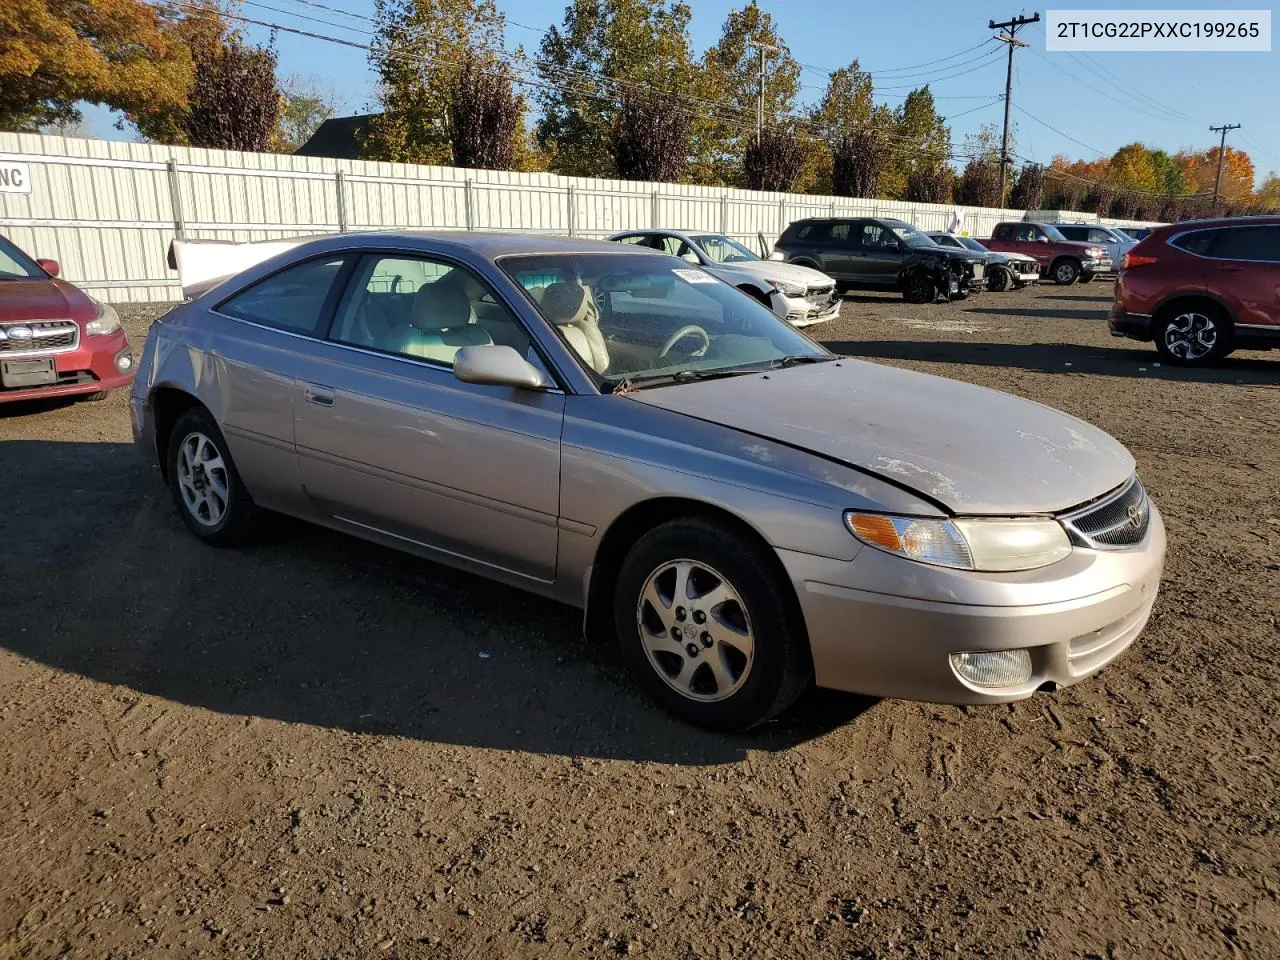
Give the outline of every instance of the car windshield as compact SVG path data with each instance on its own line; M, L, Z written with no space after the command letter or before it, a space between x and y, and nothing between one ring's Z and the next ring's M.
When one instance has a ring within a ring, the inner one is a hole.
M702 250L711 261L723 263L730 263L761 260L762 259L744 246L722 235L698 235L691 238Z
M935 247L940 246L934 240L905 223L894 222L889 225L891 229L904 245L917 248L926 247Z
M976 239L972 237L960 237L959 240L964 246L970 249L981 252L988 252L987 248Z
M1066 241L1067 239L1058 229L1051 225L1045 224L1041 224L1042 228L1050 239L1057 241Z
M604 388L643 387L761 370L778 366L835 359L833 355L783 321L755 299L695 266L683 265L650 253L517 255L501 258L497 264L524 292L533 306L582 360Z
M0 281L26 279L46 279L47 275L34 260L29 257L4 237L0 237Z

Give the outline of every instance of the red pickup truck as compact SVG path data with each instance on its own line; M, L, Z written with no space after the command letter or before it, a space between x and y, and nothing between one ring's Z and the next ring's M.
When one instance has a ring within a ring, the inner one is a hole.
M1017 253L1031 256L1040 262L1043 276L1064 285L1076 282L1089 282L1098 274L1112 272L1113 266L1105 248L1091 243L1067 240L1053 225L1024 222L1007 222L996 225L991 239L980 241L991 250L1003 253Z

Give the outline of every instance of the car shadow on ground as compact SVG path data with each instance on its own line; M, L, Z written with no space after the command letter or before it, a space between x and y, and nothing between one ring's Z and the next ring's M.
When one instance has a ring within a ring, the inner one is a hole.
M1096 295L1055 294L1045 289L1039 293L1037 297L1059 301L1084 302L1110 305L1114 300L1113 294L1109 291L1105 293Z
M637 691L609 641L583 642L578 611L504 586L298 521L274 518L259 546L223 551L200 544L184 529L156 469L142 462L127 443L0 442L0 497L25 509L7 524L0 578L6 585L7 627L0 636L0 647L57 669L208 710L376 734L506 750L700 765L738 761L750 750L782 750L830 732L875 704L870 699L816 691L782 719L744 736L720 736L692 728L669 717Z
M837 354L862 358L1018 368L1034 372L1057 373L1084 373L1189 382L1274 386L1280 383L1280 361L1267 358L1262 354L1230 356L1206 368L1184 368L1162 363L1153 348L1096 347L1065 343L1041 343L1033 344L923 340L877 341L825 341L826 347Z

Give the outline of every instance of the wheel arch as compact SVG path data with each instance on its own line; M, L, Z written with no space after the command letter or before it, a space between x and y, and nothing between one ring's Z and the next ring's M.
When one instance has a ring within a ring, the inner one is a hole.
M196 396L180 387L166 384L153 389L150 399L153 413L155 449L162 479L167 484L169 480L166 454L173 427L184 413L193 408L208 409Z
M803 617L793 584L775 550L759 529L738 514L716 504L684 496L658 496L632 505L616 517L602 534L584 585L584 635L589 639L608 635L612 629L612 591L626 554L644 534L660 525L674 520L698 518L724 525L743 536L761 548L779 581L785 584L784 595L793 606L792 612L803 622Z
M1168 295L1160 301L1152 311L1153 321L1163 318L1180 305L1190 302L1199 302L1211 304L1222 310L1230 327L1234 328L1236 321L1234 313L1229 305L1219 296L1204 289L1181 290Z
M1056 267L1064 261L1069 261L1075 264L1077 271L1082 274L1083 270L1082 262L1081 258L1072 254L1058 254L1052 259L1047 272L1051 278Z
M741 291L752 297L766 306L772 308L770 291L762 281L745 280L736 284L737 288Z

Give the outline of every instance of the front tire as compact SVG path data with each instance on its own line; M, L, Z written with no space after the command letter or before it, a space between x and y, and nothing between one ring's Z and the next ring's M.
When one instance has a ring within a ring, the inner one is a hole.
M938 287L933 278L923 271L917 271L907 277L903 285L903 297L906 302L917 304L934 303L938 298Z
M1225 356L1231 349L1230 321L1225 312L1218 307L1205 303L1189 303L1169 311L1156 327L1154 340L1157 352L1166 361L1179 366L1204 366Z
M798 606L765 549L729 526L698 518L666 522L640 538L625 557L615 585L614 620L622 655L639 684L665 709L686 721L719 732L743 731L775 717L792 704L813 683L807 636Z
M180 516L191 533L207 544L220 547L241 545L251 540L257 531L260 513L242 482L223 436L211 415L202 408L193 408L181 415L170 433L166 465L170 489Z
M1051 275L1055 283L1062 285L1069 285L1075 283L1081 275L1081 267L1076 261L1069 259L1062 259L1053 264L1051 271Z
M988 289L993 292L1002 292L1009 288L1012 283L1012 274L1007 268L998 265L993 268L992 273L988 281Z

